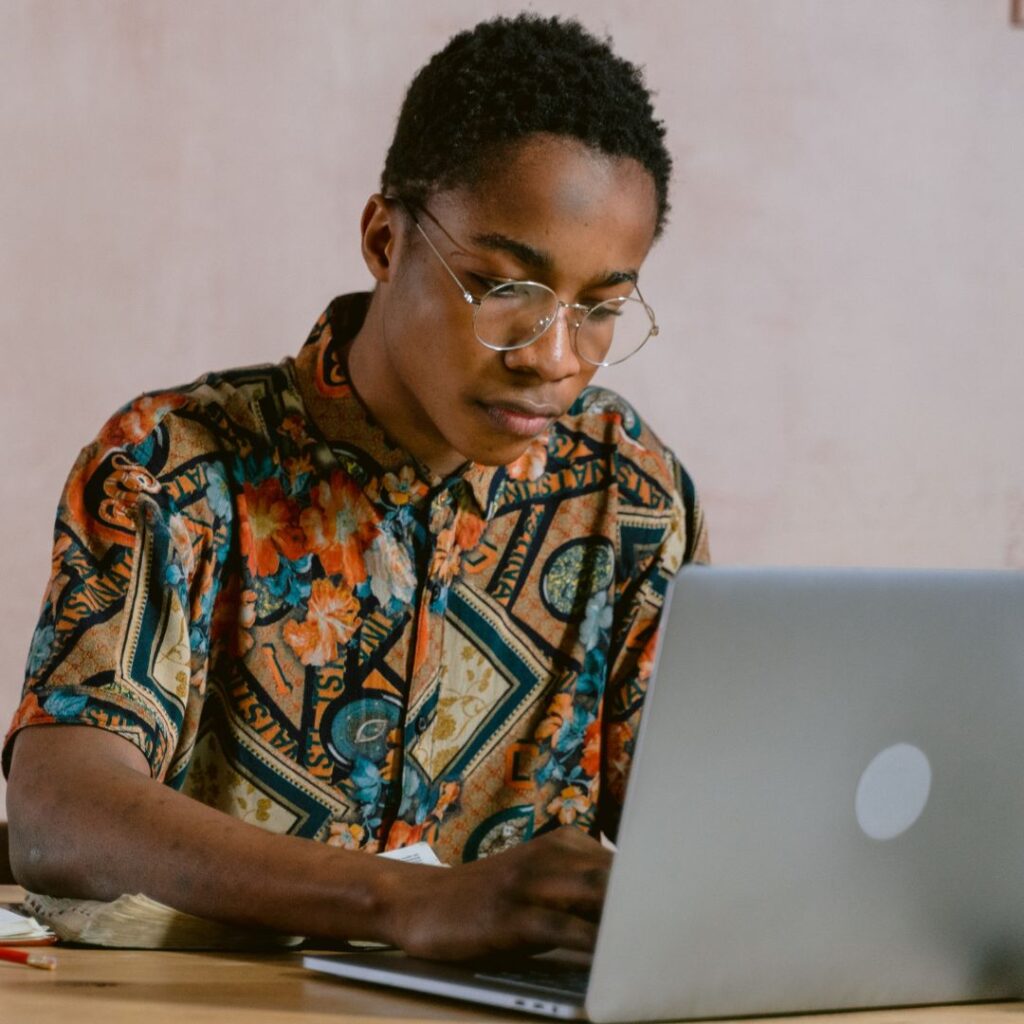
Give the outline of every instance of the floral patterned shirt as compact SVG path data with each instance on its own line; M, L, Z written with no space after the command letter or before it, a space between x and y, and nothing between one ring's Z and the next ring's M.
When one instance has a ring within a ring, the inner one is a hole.
M17 731L41 723L89 724L119 733L143 751L155 778L229 814L266 828L372 852L427 839L446 862L475 859L562 824L614 834L633 748L666 584L684 561L707 557L702 517L685 470L620 397L593 387L513 464L497 467L468 464L446 480L433 477L385 435L356 397L345 375L345 346L366 315L367 295L333 301L295 360L205 376L189 386L145 395L115 414L75 463L58 509L50 580L31 648L23 697L5 742L4 765Z

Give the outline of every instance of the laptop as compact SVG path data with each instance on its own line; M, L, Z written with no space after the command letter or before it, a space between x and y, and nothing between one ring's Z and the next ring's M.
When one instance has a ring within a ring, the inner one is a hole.
M642 726L595 951L588 971L556 955L495 967L418 961L395 952L305 957L306 966L329 974L551 1016L600 1022L675 1020L1017 998L1024 989L1024 573L686 567L673 585Z

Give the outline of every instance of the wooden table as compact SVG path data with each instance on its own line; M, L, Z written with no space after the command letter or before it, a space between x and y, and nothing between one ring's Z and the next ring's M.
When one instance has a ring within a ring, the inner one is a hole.
M342 1024L432 1021L525 1022L536 1019L427 997L399 994L315 975L302 968L299 954L186 953L63 948L51 947L60 964L53 973L0 962L0 1024L207 1024L243 1024L280 1021L327 1022ZM766 1018L766 1024L929 1024L1024 1024L1024 1004L1011 1003ZM0 886L0 903L16 898L16 892Z

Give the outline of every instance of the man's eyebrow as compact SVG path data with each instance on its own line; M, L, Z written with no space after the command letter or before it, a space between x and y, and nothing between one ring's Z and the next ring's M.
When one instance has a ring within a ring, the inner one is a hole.
M473 236L472 241L480 247L494 251L508 252L524 265L537 270L546 271L553 269L554 262L549 254L524 243L499 233L485 233ZM637 270L609 271L596 277L591 283L591 287L604 288L626 283L635 283L638 278L638 271Z
M593 286L598 288L609 287L625 283L636 283L638 279L638 270L628 270L626 271L610 271L593 282Z
M472 241L480 247L494 251L501 251L508 252L525 265L538 270L550 270L554 264L550 255L524 243L508 237L499 233L485 233L473 236Z

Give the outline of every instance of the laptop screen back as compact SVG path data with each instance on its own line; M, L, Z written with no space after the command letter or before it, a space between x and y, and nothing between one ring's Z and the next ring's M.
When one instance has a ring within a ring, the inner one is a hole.
M861 570L778 570L690 567L681 572L670 603L629 790L586 1006L594 1021L729 1016L1005 997L1024 991L1024 577L1019 574Z

